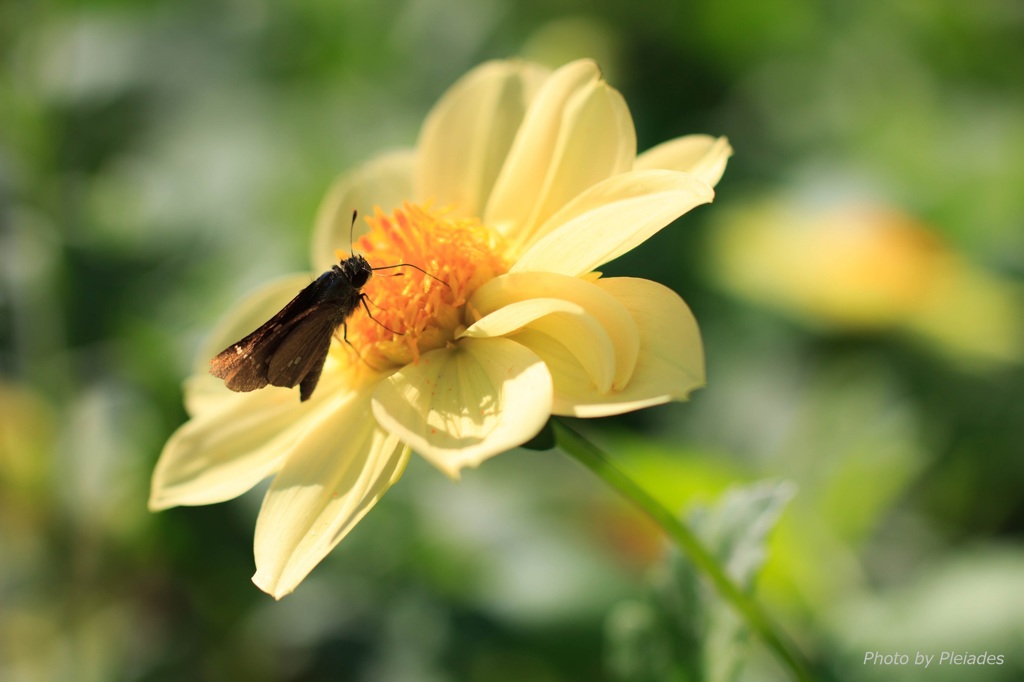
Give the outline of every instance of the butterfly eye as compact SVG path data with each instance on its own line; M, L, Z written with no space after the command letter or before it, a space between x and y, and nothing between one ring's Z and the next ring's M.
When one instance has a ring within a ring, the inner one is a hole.
M358 289L364 286L372 273L369 271L361 270L357 270L352 276L350 281L352 286Z

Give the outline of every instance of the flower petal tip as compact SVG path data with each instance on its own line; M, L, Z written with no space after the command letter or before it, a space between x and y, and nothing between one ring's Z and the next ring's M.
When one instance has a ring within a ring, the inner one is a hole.
M462 469L470 465L460 465L452 467L444 467L438 466L439 471L449 478L452 482L461 482L461 477ZM475 464L470 467L472 468L476 468Z
M252 582L262 591L277 600L279 600L293 592L296 586L291 586L286 589L282 589L279 585L272 581L267 581L265 576L262 576L258 570L251 578Z

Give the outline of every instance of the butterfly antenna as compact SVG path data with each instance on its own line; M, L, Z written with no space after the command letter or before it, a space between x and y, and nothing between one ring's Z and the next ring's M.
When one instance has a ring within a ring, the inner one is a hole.
M393 265L371 268L373 271L403 267L410 267L419 271L425 275L437 281L447 287L451 288L449 284L433 275L416 265L407 263L401 263Z
M355 208L352 213L352 217L350 225L350 246L349 253L352 254L354 248L353 243L353 239L354 225L356 221L357 215L357 211Z
M449 288L451 288L449 284L424 270L418 266L407 263L400 263L393 265L371 268L374 271L386 269L390 269L400 267L411 267ZM354 253L353 240L353 231L357 216L357 210L353 209L352 220L350 226L350 253Z

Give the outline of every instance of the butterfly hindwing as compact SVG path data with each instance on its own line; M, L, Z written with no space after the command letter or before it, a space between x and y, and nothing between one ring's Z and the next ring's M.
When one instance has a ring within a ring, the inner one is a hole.
M288 333L275 348L269 359L267 369L267 378L270 384L289 388L302 383L310 373L319 374L329 349L333 332L339 323L338 309L322 304L305 312L292 326Z

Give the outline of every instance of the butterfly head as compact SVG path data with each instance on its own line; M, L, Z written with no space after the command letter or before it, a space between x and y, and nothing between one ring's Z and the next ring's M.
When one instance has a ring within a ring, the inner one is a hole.
M350 285L356 289L362 288L372 275L372 269L368 261L361 255L356 254L340 262L334 269L339 270L345 277L348 281Z

